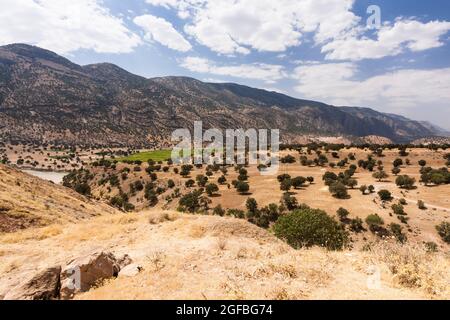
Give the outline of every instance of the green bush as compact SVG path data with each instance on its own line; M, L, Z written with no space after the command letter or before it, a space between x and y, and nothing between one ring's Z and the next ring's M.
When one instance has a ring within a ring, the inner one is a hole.
M244 194L248 192L249 190L249 184L245 182L241 181L240 181L236 183L236 187L237 191L241 194Z
M450 244L450 223L448 222L443 222L439 225L435 227L443 241Z
M337 210L337 215L341 221L343 221L347 219L350 213L349 212L349 211L344 208L343 209L342 207Z
M357 233L364 231L363 222L361 218L358 217L353 219L350 222L350 230Z
M420 200L418 200L417 204L419 209L422 210L426 210L427 208L424 201Z
M400 188L409 189L413 189L416 180L414 178L410 177L407 175L401 175L396 178L396 183Z
M213 215L223 216L225 215L225 211L220 204L216 206L213 210Z
M382 189L384 190L380 190L378 193L379 196L382 201L388 201L392 200L392 195L390 191Z
M245 218L245 212L242 210L234 209L230 209L227 211L227 215L232 216L236 218L243 219Z
M407 240L407 236L403 233L402 229L404 229L400 225L395 223L391 223L389 226L390 229L392 233L398 242L404 244Z
M339 199L345 199L349 197L348 195L346 186L343 183L339 182L334 182L329 186L329 190L331 194L335 197Z
M219 191L219 189L217 185L212 183L211 183L207 185L206 186L205 190L208 195L209 196L211 197L212 196Z
M181 198L179 202L179 209L180 211L193 213L199 210L201 205L200 202L201 192L200 190L196 190L187 194L182 197Z
M316 209L301 209L292 212L280 217L275 224L273 228L275 235L281 239L285 240L290 245L295 248L310 247L316 245L324 247L330 250L341 250L348 242L348 234L336 220L329 216L324 211Z
M403 205L399 204L393 204L391 207L394 213L394 214L399 215L406 215L406 213L405 213Z

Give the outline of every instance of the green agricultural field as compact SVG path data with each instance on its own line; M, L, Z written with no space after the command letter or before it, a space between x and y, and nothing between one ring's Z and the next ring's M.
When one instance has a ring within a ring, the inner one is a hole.
M148 160L152 160L156 162L161 161L165 161L171 158L171 156L172 150L157 150L153 151L149 151L141 152L125 157L119 158L118 161L137 161L139 160L143 162L147 162Z
M131 155L127 157L119 158L118 161L135 161L140 160L143 162L147 162L148 160L159 161L164 161L171 158L171 154L172 150L154 150L156 151L151 151L141 152Z

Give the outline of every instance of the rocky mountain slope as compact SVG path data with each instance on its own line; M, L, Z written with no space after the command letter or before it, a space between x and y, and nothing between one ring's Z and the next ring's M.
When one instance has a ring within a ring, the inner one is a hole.
M132 74L112 64L102 64L79 66L52 52L36 47L20 44L0 46L0 133L3 140L83 144L148 146L166 141L175 128L192 128L194 120L203 120L205 128L280 128L283 141L296 141L305 136L346 136L350 137L381 136L396 141L405 141L442 134L441 130L431 125L393 115L381 113L365 108L339 108L317 102L297 99L281 94L230 83L225 84L205 83L194 79L181 77L170 77L147 79Z

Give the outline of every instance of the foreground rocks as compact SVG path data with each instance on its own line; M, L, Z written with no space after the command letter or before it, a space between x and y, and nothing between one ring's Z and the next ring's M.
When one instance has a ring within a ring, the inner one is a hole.
M77 293L89 291L93 287L100 284L104 280L117 277L122 268L123 274L127 276L132 276L138 273L142 269L136 265L131 265L132 260L127 254L118 260L113 253L107 252L97 252L70 261L64 268L57 266L46 269L14 288L3 297L4 300L42 300L65 299L72 299Z
M115 256L111 253L106 253L102 252L92 254L73 260L65 267L61 274L61 299L71 299L77 292L85 292L101 281L107 279L117 276L120 270L120 266Z
M61 269L60 265L55 267L52 267L45 270L36 275L32 278L24 283L18 286L6 294L3 300L49 300L58 299L60 295L60 277Z

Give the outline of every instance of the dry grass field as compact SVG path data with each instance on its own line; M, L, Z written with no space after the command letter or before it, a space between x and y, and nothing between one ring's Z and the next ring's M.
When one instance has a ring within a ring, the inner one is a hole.
M134 277L121 277L103 282L88 292L78 295L75 299L448 299L450 295L448 283L449 279L450 258L441 253L428 253L416 246L401 246L390 243L378 242L373 244L369 251L353 251L331 252L318 248L295 250L264 230L239 219L196 215L186 215L173 212L147 211L133 214L98 217L81 223L66 225L60 234L40 240L30 239L17 243L4 242L4 237L0 237L0 250L2 257L0 264L0 294L17 284L24 277L50 265L59 264L81 255L97 250L109 250L118 255L129 254L135 262L143 266L143 271ZM371 287L367 284L374 276L374 270L380 273L380 287Z

